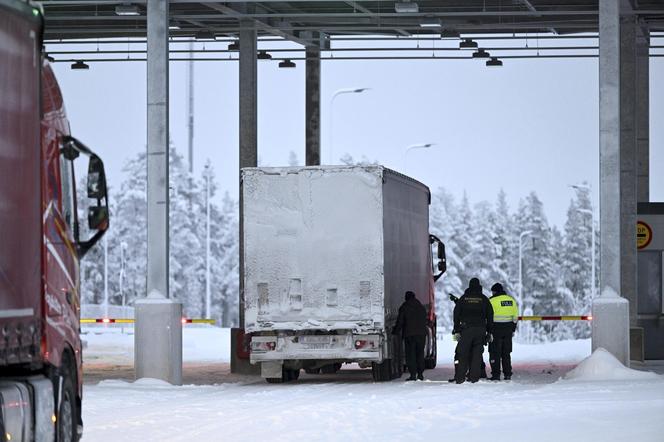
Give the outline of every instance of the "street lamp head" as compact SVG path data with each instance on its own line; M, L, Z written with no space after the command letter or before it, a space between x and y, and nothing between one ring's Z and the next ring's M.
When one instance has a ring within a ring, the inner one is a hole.
M354 93L361 93L361 92L370 90L370 88L357 88L352 91Z
M572 184L568 186L576 190L591 190L590 185L586 184Z

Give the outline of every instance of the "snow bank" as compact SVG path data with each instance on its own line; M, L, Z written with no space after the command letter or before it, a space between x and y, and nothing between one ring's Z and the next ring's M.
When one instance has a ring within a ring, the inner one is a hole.
M645 372L630 369L626 367L609 352L602 348L598 348L588 357L582 361L579 365L564 376L563 380L582 381L614 381L637 380L652 380L661 379L661 376L651 372Z

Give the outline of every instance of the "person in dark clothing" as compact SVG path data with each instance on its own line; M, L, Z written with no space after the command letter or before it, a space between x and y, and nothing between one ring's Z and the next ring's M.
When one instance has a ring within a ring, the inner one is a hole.
M459 335L459 340L455 357L455 378L457 384L464 383L467 371L470 382L477 382L480 377L480 370L482 358L483 347L492 334L493 310L490 301L483 295L481 286L478 278L472 278L469 282L469 287L456 304L454 310L454 333Z
M490 360L492 372L491 380L500 380L501 364L505 380L510 380L512 375L511 357L512 347L512 338L516 329L518 318L518 308L516 300L511 296L506 294L501 283L496 283L491 288L492 296L490 300L494 312L493 335L493 340L489 345Z
M483 359L483 352L481 358L480 371L480 378L487 378L486 369L486 365ZM454 360L458 360L458 347L459 347L458 343L460 337L460 333L456 333L453 330L453 340L457 342L455 349L455 355ZM459 298L450 293L449 295L449 299L456 304L458 302ZM447 380L451 383L456 381L456 377L453 377ZM466 379L468 379L468 373L466 373Z
M404 339L407 365L410 375L407 381L418 380L423 380L424 362L424 349L426 340L427 328L427 313L425 308L415 296L415 292L409 291L405 293L405 302L400 306L397 321L392 334L397 334L401 333Z

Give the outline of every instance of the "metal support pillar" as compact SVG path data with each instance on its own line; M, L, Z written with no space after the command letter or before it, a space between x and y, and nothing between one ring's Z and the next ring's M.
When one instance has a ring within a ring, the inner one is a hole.
M621 280L620 294L629 301L629 310L630 324L634 326L636 322L637 290L637 255L636 240L637 192L636 159L636 70L637 66L636 49L636 38L637 24L635 15L626 15L621 18L620 73L620 201Z
M169 71L168 66L169 55L168 42L169 11L168 0L148 0L147 7L147 192L147 284L148 298L136 302L135 365L135 374L137 378L147 377L161 379L176 385L182 384L182 331L181 320L182 305L167 298L169 294L169 180L168 167L169 163L168 114Z
M254 20L240 20L239 55L239 168L257 167L257 43L257 34ZM258 367L251 366L248 359L239 359L237 349L238 337L243 335L245 325L244 318L244 277L243 204L242 187L240 184L239 207L239 278L239 328L232 330L231 337L231 372L238 373L257 373Z
M637 27L636 46L636 137L637 161L636 165L637 171L637 196L638 202L649 202L649 115L649 46L650 42L649 33Z
M600 262L600 296L593 300L592 349L604 348L610 352L624 364L629 365L629 308L627 300L620 297L621 283L621 227L620 122L620 0L604 0L599 3L599 77L600 181L600 231L601 239Z
M306 155L306 166L320 165L321 140L320 131L320 77L321 71L320 48L315 46L308 46L306 49L306 66L305 109L306 119L305 123Z

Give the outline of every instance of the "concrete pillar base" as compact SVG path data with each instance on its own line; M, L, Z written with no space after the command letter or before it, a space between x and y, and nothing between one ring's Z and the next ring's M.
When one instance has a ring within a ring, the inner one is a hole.
M622 363L628 367L630 362L629 347L629 304L627 300L618 296L602 296L593 300L592 307L592 352L599 348L604 348L612 354Z
M260 375L260 365L258 364L254 365L250 364L249 356L246 349L239 349L243 351L238 351L239 339L243 337L244 333L243 329L237 328L231 328L231 373L234 373L248 375ZM240 353L244 353L241 356Z
M147 298L136 301L135 306L135 316L136 320L134 341L135 347L135 379L146 378L160 379L175 385L182 385L182 304L166 298L156 292L152 292Z

